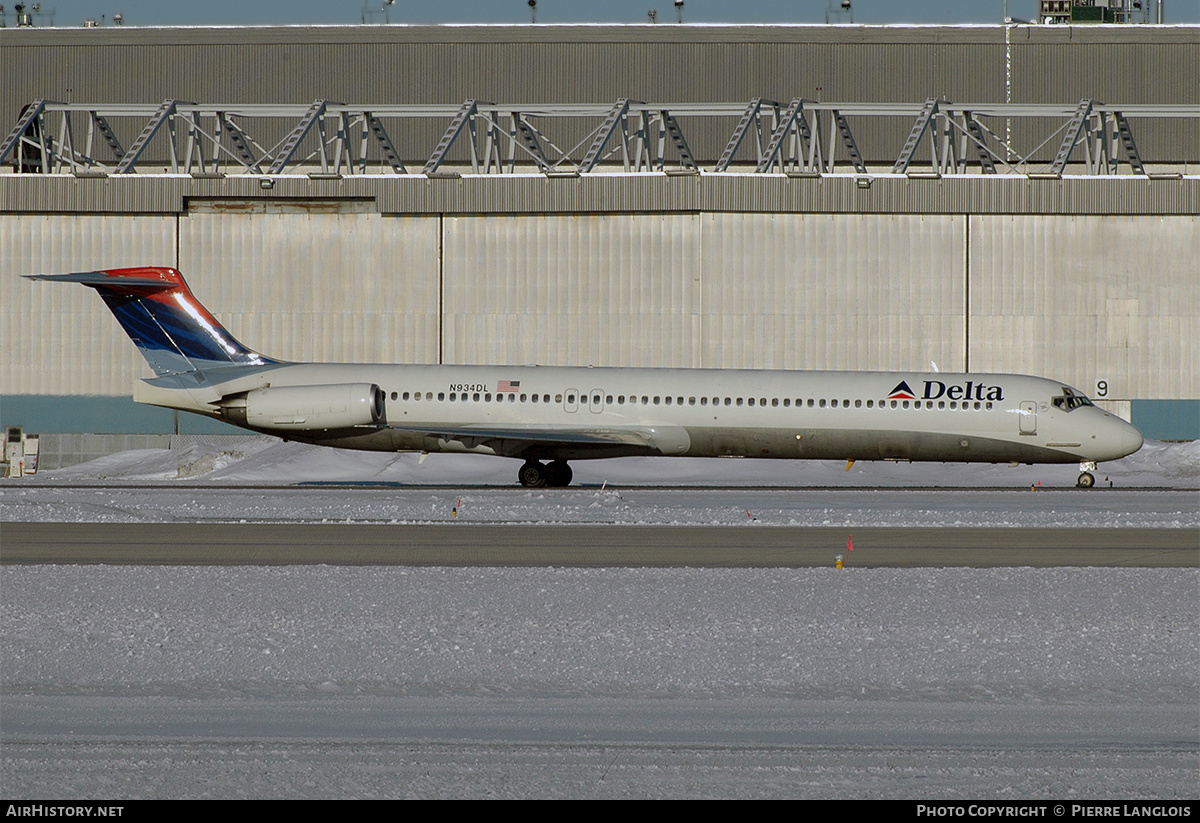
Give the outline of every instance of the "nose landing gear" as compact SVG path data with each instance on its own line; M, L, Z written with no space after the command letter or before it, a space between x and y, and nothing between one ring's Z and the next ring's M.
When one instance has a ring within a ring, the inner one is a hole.
M1076 486L1083 489L1092 488L1095 482L1095 477L1091 472L1096 470L1096 463L1092 461L1080 462L1080 474L1077 480Z
M573 473L567 462L563 460L556 460L546 464L531 460L523 464L518 473L518 480L522 486L534 488L546 486L551 487L566 487L572 482Z

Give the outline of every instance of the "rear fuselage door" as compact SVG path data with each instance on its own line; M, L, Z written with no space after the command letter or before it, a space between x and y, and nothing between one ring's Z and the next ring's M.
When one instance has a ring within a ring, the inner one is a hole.
M603 390L594 388L591 392L589 398L589 408L592 413L601 413L604 409L604 395Z

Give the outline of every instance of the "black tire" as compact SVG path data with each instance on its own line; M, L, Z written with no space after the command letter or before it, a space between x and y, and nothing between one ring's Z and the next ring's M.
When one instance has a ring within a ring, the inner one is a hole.
M1082 472L1077 479L1077 487L1085 489L1094 487L1095 478L1090 472Z
M535 488L546 486L547 478L546 467L541 463L534 461L529 461L522 466L518 473L518 479L521 485L526 487Z
M569 465L566 461L556 460L548 464L545 471L546 479L546 484L551 487L565 487L569 485L573 478L573 472Z

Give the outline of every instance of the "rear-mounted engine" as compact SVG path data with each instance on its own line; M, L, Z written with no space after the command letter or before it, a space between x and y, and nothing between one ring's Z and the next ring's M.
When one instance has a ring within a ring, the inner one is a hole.
M337 429L385 423L384 394L376 384L355 383L347 384L304 386L268 387L255 390L219 401L222 418L234 424L259 429L273 429L295 431Z

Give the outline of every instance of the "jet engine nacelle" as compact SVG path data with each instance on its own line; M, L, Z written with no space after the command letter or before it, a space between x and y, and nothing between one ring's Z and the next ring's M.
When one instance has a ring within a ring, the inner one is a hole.
M338 429L385 422L384 394L377 385L365 383L275 387L260 388L220 402L222 417L235 424L256 428L295 431Z

